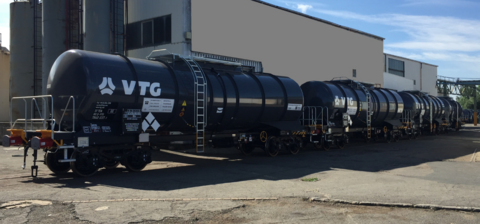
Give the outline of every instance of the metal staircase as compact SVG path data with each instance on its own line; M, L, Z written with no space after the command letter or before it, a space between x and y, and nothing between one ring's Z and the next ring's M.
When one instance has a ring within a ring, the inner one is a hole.
M366 118L367 132L367 139L371 139L372 124L371 126L372 119L371 117L373 114L373 105L371 100L371 96L370 92L366 86L358 81L343 77L338 77L331 80L333 81L344 82L348 83L349 81L351 86L355 88L355 84L357 88L362 89L366 97L367 104L366 108L367 108ZM363 105L359 108L363 109Z
M371 102L371 95L369 91L364 85L357 81L353 80L350 80L354 83L360 88L364 91L366 97L367 103L367 113L366 117L367 133L367 139L371 139L371 129L372 131L371 121L372 109L374 108L371 108L372 103Z
M195 61L190 58L183 58L187 64L194 75L195 85L194 89L195 91L194 96L195 94L195 116L196 138L196 149L197 153L204 153L206 144L205 139L205 129L207 122L207 83L205 75L199 65Z

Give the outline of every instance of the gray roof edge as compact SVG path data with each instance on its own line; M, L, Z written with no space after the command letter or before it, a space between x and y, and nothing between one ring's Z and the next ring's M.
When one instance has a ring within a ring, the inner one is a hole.
M266 5L282 10L295 14L311 19L327 24L340 28L356 33L370 37L381 41L385 40L385 38L368 33L358 30L348 27L344 26L325 20L315 17L305 14L286 8L269 3L265 2L261 0L252 0L252 1Z
M434 65L434 64L427 63L420 61L404 57L400 56L387 53L383 53L386 55L387 55L403 59L412 61L417 62L428 65L436 67L440 67L438 65Z

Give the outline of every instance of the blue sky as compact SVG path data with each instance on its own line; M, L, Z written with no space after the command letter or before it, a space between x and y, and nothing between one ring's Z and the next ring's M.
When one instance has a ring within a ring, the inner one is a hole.
M2 46L7 46L5 47L9 48L9 42L10 44L9 37L9 33L10 35L9 28L10 6L8 5L13 1L9 0L0 0L0 32L2 35Z
M270 3L295 10L345 26L386 38L384 42L384 52L438 65L438 75L442 76L480 79L480 0L364 0L360 1L350 0L325 0L321 1L307 0L292 1L288 0L263 0Z
M440 66L437 73L442 76L455 77L476 78L480 79L480 0L361 0L301 0L297 1L285 0L263 0L270 3L295 10L336 23L386 38L384 42L384 52L418 60ZM12 0L0 0L0 33L2 33L3 46L9 46L9 5Z

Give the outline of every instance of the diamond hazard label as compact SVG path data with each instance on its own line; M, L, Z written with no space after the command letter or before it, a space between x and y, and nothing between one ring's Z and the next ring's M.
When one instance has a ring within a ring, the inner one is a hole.
M160 125L156 120L152 113L149 113L145 119L142 124L142 128L144 132L145 131L150 127L154 129L156 132L159 129Z

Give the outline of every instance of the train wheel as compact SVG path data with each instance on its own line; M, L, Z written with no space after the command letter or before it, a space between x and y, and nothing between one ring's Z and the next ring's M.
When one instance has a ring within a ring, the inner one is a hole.
M336 140L336 145L339 149L343 149L345 147L345 143L343 139L340 139Z
M292 143L288 146L289 152L293 155L295 155L299 153L301 149L300 142L298 140L292 139Z
M104 163L104 167L107 169L114 169L118 167L120 163L120 162L113 160L109 160L111 161L105 161Z
M314 143L314 146L318 149L322 149L323 147L322 143L320 142L318 143Z
M370 143L371 139L372 138L368 138L368 137L366 134L364 138L366 143Z
M330 151L330 145L328 141L324 141L323 143L323 147L325 150L326 151Z
M98 170L98 163L99 161L97 157L92 153L88 150L84 152L75 151L72 156L73 159L76 159L76 161L70 163L71 168L74 173L80 176L87 177L94 175Z
M279 151L279 146L277 140L274 136L271 136L266 143L265 147L265 151L270 157L274 157L278 155Z
M290 145L289 148L289 152L293 155L295 155L299 153L300 151L300 147L299 145L295 143L295 144Z
M396 143L397 142L400 140L400 135L398 134L393 134L393 139Z
M386 137L385 138L387 143L391 143L392 141L392 137L391 133L387 132L386 135Z
M61 163L57 161L64 158L63 149L56 152L57 153L47 152L45 155L45 163L47 166L53 173L58 174L64 174L68 172L71 168L69 163Z
M251 155L254 150L254 147L253 146L241 143L238 146L238 148L244 155L249 156Z
M125 157L123 164L129 172L138 172L144 169L150 161L150 155L144 150L134 150Z

